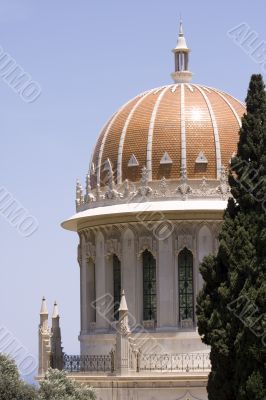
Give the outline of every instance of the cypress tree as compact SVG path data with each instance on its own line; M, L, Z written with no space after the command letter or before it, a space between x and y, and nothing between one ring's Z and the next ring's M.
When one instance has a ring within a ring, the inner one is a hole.
M204 281L204 286L198 297L197 313L198 319L198 329L204 343L211 346L211 357L212 369L209 376L207 389L210 400L259 400L266 399L266 100L265 87L261 75L252 75L246 100L247 113L243 116L237 153L231 161L229 176L229 182L232 196L229 200L224 216L224 222L219 239L219 248L217 256L210 256L205 258L200 268Z

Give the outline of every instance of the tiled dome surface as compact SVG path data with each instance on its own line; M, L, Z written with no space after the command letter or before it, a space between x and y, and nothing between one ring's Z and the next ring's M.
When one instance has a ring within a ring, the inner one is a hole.
M145 164L148 168L151 180L159 180L163 178L176 180L180 178L181 168L186 170L188 179L200 179L204 176L208 179L218 179L222 166L227 166L237 146L241 118L245 110L244 105L230 95L219 90L195 84L182 83L162 87L145 92L131 100L118 110L108 122L99 137L92 159L94 173L91 177L93 188L97 183L104 187L106 183L106 177L107 173L106 162L109 158L114 174L115 182L119 184L125 180L136 181L141 180L141 170Z

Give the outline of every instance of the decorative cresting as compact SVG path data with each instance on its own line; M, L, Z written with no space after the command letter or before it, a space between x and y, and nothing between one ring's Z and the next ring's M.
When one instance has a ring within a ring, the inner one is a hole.
M209 180L204 176L199 180L189 180L185 169L181 170L181 177L178 181L168 180L164 177L159 181L148 181L148 169L143 166L141 180L137 183L130 182L127 180L121 185L116 185L111 179L109 186L95 189L88 195L84 196L80 182L78 187L76 201L76 208L77 212L92 208L110 205L130 203L137 203L149 201L172 200L189 200L187 199L199 200L206 199L227 200L230 194L230 188L228 184L226 167L222 166L219 180Z

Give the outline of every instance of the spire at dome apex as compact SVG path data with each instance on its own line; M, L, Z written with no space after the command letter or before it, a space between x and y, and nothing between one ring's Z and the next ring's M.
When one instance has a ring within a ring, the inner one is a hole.
M188 66L189 62L189 56L190 50L187 45L183 30L183 24L182 19L180 19L179 32L177 43L176 47L172 50L174 54L175 60L175 71L171 75L173 79L176 83L184 83L189 82L192 78L192 74L189 70Z
M179 36L183 35L182 36L184 35L183 30L183 23L182 18L180 18L179 29Z

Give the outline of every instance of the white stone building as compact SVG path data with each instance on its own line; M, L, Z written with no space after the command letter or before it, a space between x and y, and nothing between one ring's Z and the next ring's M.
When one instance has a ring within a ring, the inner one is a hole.
M80 267L81 312L80 356L62 355L58 313L56 308L53 318L53 333L48 326L48 316L44 301L42 306L40 332L40 377L44 374L51 361L53 366L66 369L72 377L96 388L99 400L180 400L207 399L206 386L210 365L209 350L201 341L196 328L196 297L203 284L198 268L204 256L215 253L218 245L218 236L229 192L226 171L237 144L241 118L245 110L244 105L227 93L216 89L191 83L192 74L189 70L189 52L181 25L177 45L173 51L175 60L174 84L146 91L128 102L113 115L101 132L92 157L84 191L77 181L76 200L77 213L62 224L64 228L79 234L78 260Z

